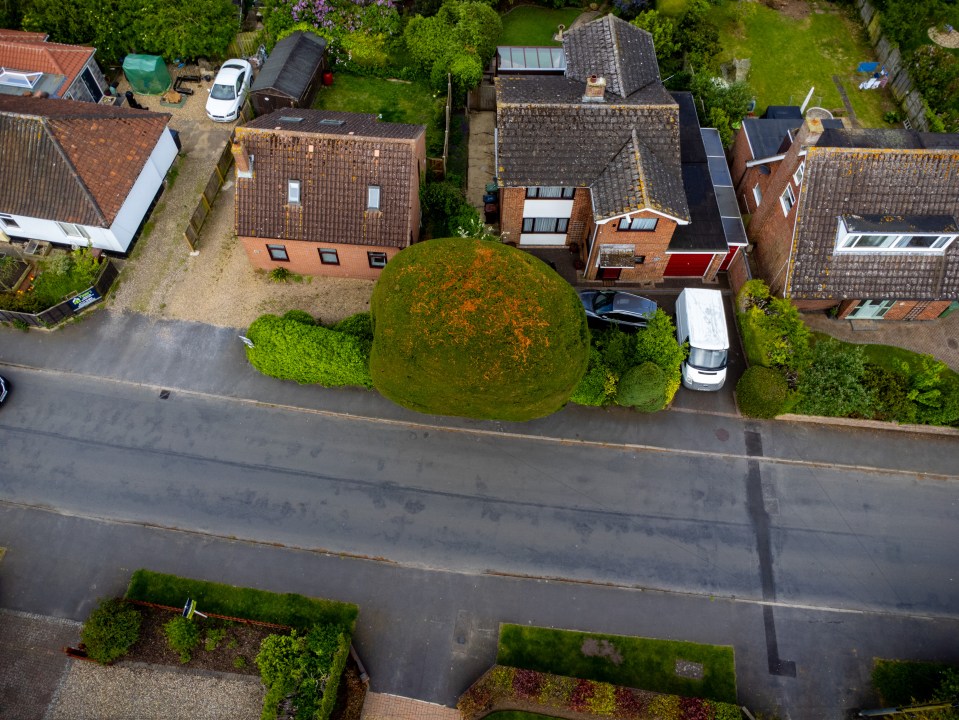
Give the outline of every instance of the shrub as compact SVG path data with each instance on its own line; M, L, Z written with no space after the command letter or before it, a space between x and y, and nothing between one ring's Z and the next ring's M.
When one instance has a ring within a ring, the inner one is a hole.
M350 62L362 68L385 68L389 63L389 54L386 48L386 36L381 34L373 35L358 33L348 33L342 40L342 47Z
M164 625L164 629L170 648L179 654L181 663L186 663L190 661L192 652L200 643L200 632L197 624L191 620L181 616L175 618Z
M417 411L488 419L525 420L553 413L568 401L586 370L589 352L586 318L577 294L559 275L536 257L497 242L450 238L417 243L395 256L382 272L374 290L372 301L374 340L370 358L372 378L378 391L398 404Z
M813 350L811 364L803 372L799 380L799 391L802 396L796 410L804 414L840 417L864 417L869 415L869 394L862 382L865 369L863 349L857 346L845 346L831 338L818 341Z
M893 420L907 423L916 422L916 407L909 398L909 379L905 374L867 363L864 370L863 383L871 399L872 411L872 417L879 420Z
M233 660L232 664L234 668L241 670L245 668L248 664L246 658L242 655L237 655Z
M468 226L472 218L478 219L478 213L468 202L460 187L452 181L448 179L440 182L428 182L423 185L420 192L422 211L431 234L435 237L451 236L457 233L457 228Z
M914 662L883 660L877 660L871 674L872 683L884 704L893 705L905 705L930 701L939 696L941 687L949 684L955 677L956 668L940 663Z
M204 641L204 649L209 652L215 651L219 644L224 638L226 634L226 630L222 628L215 629L208 629Z
M279 267L272 269L269 273L269 278L274 282L285 282L292 277L293 273L284 267Z
M372 387L369 371L369 351L363 341L352 335L271 315L263 315L248 328L247 335L254 343L254 348L247 348L248 361L261 373L282 379L293 380L302 384L318 384L329 387L353 385L364 387Z
M332 330L350 335L372 344L373 336L372 317L370 312L362 312L350 316L334 324L331 328Z
M787 299L770 297L768 288L762 280L753 280L745 283L738 296L737 304L740 309L738 318L748 359L751 364L782 368L793 379L810 362L810 333L796 307Z
M315 325L316 323L315 319L306 311L294 309L286 312L282 317L283 319L308 325Z
M663 409L666 403L665 393L666 387L666 377L662 370L655 364L651 362L645 362L626 371L620 380L616 400L619 405L630 407L642 412L653 412Z
M736 392L736 397L740 412L747 417L764 418L771 418L781 413L785 405L788 394L787 382L781 372L771 368L755 365L749 367L743 374L737 383Z
M570 398L571 402L586 406L605 406L610 404L616 396L618 377L614 371L606 364L600 351L593 345L590 349L590 354L586 372Z
M136 607L117 599L108 599L101 602L90 615L83 627L81 634L81 639L85 646L88 657L102 664L109 664L126 654L139 637L142 616Z
M681 365L685 355L685 349L677 342L675 325L670 317L662 309L658 309L649 322L647 328L638 332L635 336L635 348L633 352L631 366L649 362L656 364L665 374L665 406L671 402L681 383Z
M652 3L651 0L613 0L613 4L617 15L625 20L630 21L637 17L642 11L647 10Z

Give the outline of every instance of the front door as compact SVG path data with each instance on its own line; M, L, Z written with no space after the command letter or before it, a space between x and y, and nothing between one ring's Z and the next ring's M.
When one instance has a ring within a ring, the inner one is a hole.
M890 309L895 305L896 300L864 300L846 316L850 319L881 319L886 313Z
M604 280L617 280L621 277L622 268L610 267L601 267L599 270L599 279Z

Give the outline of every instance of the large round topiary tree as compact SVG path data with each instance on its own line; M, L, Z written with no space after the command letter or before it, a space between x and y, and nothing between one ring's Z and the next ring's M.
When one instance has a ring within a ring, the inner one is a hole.
M559 275L534 256L496 242L453 238L433 240L413 245L391 259L378 280L371 302L374 330L370 367L375 388L398 404L420 412L502 420L526 420L550 414L565 404L585 372L590 351L585 314L575 291Z

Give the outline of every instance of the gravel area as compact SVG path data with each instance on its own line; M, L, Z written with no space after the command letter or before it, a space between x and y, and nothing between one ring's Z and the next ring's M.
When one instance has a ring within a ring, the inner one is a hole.
M198 254L192 256L182 234L217 161L235 125L211 123L205 114L205 102L210 82L189 85L195 92L182 107L162 107L158 97L137 96L137 101L151 109L172 113L171 126L179 132L184 149L177 162L176 181L161 196L146 231L139 238L123 271L110 305L115 310L145 313L153 317L201 322L228 327L246 327L263 312L281 313L293 308L305 310L326 324L368 309L373 286L372 281L314 277L297 282L275 283L265 273L254 271L233 232L235 191L232 175L218 196L201 232ZM187 67L178 72L197 75L197 67ZM128 88L122 82L118 89L121 94Z
M105 667L86 661L73 661L66 678L43 720L183 720L220 720L227 717L233 720L257 720L261 715L264 691L257 678L222 673L202 675L153 666L120 665Z

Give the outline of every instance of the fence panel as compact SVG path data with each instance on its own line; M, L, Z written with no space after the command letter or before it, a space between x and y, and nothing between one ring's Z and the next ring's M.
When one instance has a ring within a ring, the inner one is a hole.
M35 314L6 310L0 310L0 320L8 322L20 322L25 323L31 327L44 328L51 327L78 314L87 307L97 303L103 298L119 274L119 270L108 260L91 287L76 295L82 295L94 290L100 297L88 302L79 308L75 308L71 297L52 307Z
M210 212L234 160L231 149L233 138L231 137L226 143L205 187L201 195L196 208L191 216L187 226L184 231L183 236L191 250L195 250L199 240L199 235L206 218ZM250 107L247 103L244 108Z
M494 111L496 108L496 91L494 85L484 83L469 91L468 100L468 106L470 110L485 111Z

